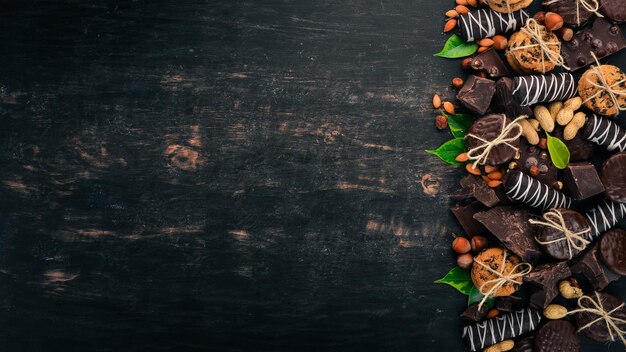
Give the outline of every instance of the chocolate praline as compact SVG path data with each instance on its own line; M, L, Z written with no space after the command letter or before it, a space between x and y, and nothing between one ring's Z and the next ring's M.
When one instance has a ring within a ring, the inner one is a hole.
M534 352L575 352L580 350L580 341L575 326L567 320L550 320L536 332L535 341L535 347Z
M616 337L616 331L609 332L606 321L596 314L592 312L577 312L575 315L576 322L581 332L591 339L598 342L607 342L611 341L611 336ZM601 305L604 311L609 312L613 311L609 316L624 320L626 319L626 307L622 306L620 309L616 309L625 303L619 298L603 292L597 292L598 296L595 293L588 295L596 304ZM596 306L587 299L581 299L581 305L585 308L596 309ZM626 324L616 321L615 322L618 328L623 330L626 329ZM585 325L595 322L586 328ZM597 301L599 296L600 302Z
M615 154L605 161L602 166L601 180L604 185L606 196L610 199L616 202L622 203L626 203L626 152L620 152Z
M565 238L565 234L561 231L544 225L537 238L543 251L550 256L559 260L567 260L573 258L582 251L571 246L571 257L570 254L570 246L568 246L568 242ZM562 214L566 226L572 233L578 233L586 230L590 230L590 226L586 218L581 214L573 210L565 208L557 208L556 210ZM541 242L547 242L559 239L563 239L560 241L548 244L541 244ZM580 236L586 239L588 238L588 232ZM582 246L583 244L576 241L577 245Z
M623 276L626 275L626 230L620 229L612 229L601 236L600 245L600 256L603 262L607 267L607 268L615 273Z
M507 126L512 123L511 119L501 114L491 114L477 119L471 126L469 130L466 138L469 149L480 147L486 144L482 141L470 135L474 135L488 141L493 141L501 134L504 122ZM492 165L500 165L508 162L514 158L520 143L520 137L507 144L503 143L493 146L486 158L485 164ZM514 126L506 136L507 139L515 136L520 131ZM483 152L484 148L480 148L476 154Z

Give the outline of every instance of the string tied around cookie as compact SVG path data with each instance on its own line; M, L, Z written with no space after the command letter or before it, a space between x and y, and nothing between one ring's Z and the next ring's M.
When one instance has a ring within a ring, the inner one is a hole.
M600 67L601 66L598 59L594 53L590 52L593 58L597 65L591 67L592 74L595 74L598 79L600 83L595 82L590 79L591 74L586 77L586 81L593 86L600 89L600 90L582 102L585 103L595 98L603 92L607 93L618 111L626 111L626 106L620 106L619 102L618 97L626 96L626 90L615 89L616 85L618 87L626 82L626 79L623 79L617 82L612 85L609 84L605 76Z
M604 17L599 11L600 5L597 0L576 0L576 20L577 26L581 26L580 15L580 5L586 10L593 13L599 17ZM563 1L564 0L549 0L551 1L544 2L543 5L548 5L556 3Z
M502 114L503 119L501 132L496 138L490 141L478 136L474 134L469 134L465 137L471 137L479 140L482 144L469 150L467 154L470 160L475 160L472 166L472 170L476 168L478 164L484 164L486 161L489 154L494 147L503 144L507 145L516 151L520 149L511 144L511 142L516 141L522 134L523 127L517 122L528 117L524 115L517 118L509 124L506 123L506 115ZM517 131L513 136L507 137L512 132L515 127Z
M508 283L516 285L521 283L516 279L520 279L532 271L532 265L528 263L522 262L515 265L508 273L504 273L508 251L505 248L502 261L498 270L495 270L478 259L474 258L474 263L478 264L493 274L497 276L496 278L485 281L478 289L483 296L483 297L479 303L478 309L480 310L487 299L493 297L496 292ZM492 285L486 292L485 290L488 285Z
M563 237L548 241L541 241L539 238L535 237L535 239L539 244L544 245L556 243L563 241L567 241L567 243L569 254L569 259L573 258L573 249L580 251L584 250L591 242L582 236L590 232L591 228L588 227L582 231L576 232L571 231L565 224L565 220L562 213L556 209L552 209L543 214L543 218L545 221L530 219L529 222L534 225L540 225L552 228L563 233Z
M521 31L531 38L532 44L524 45L512 48L509 50L514 51L539 47L541 51L542 73L546 72L545 62L546 58L550 62L556 66L560 66L568 70L570 69L565 63L565 61L560 53L560 41L555 37L557 41L551 42L547 42L543 39L541 27L535 19L530 18L526 22L525 26L521 28ZM550 46L559 46L556 51L551 49Z
M617 307L607 312L603 307L601 299L597 291L595 291L596 300L586 295L581 296L577 302L578 308L567 313L568 315L580 312L593 314L598 316L598 318L579 328L578 331L579 332L590 327L594 324L603 320L604 320L612 342L616 341L615 336L616 334L626 347L626 331L619 328L618 323L626 324L626 320L610 315L623 308L625 304L623 303ZM592 307L587 307L582 304L583 301L588 301Z

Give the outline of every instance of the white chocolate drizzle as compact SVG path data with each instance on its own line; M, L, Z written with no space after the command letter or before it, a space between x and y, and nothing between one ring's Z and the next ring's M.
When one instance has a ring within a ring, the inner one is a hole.
M462 337L469 343L471 351L475 351L505 340L517 337L534 330L542 318L537 310L528 308L509 313L478 323L464 327Z
M569 208L571 204L572 199L566 195L535 179L519 171L510 171L512 174L506 184L507 188L506 193L514 199L527 204L535 208L541 208L544 210L551 208Z
M626 151L626 131L622 129L615 123L593 113L587 123L590 127L587 137L588 140L595 143L606 147L608 151L612 151L617 150L622 151Z
M593 239L612 228L614 226L620 221L626 217L626 204L614 202L609 200L605 200L594 208L585 214L592 228L589 238Z
M577 94L577 87L573 75L569 73L561 73L557 74L520 76L514 78L514 85L513 94L516 98L517 102L522 106L528 106L543 102L550 102L569 99Z
M459 17L459 27L462 35L468 42L516 30L520 28L529 17L528 13L522 10L511 13L501 13L488 8L472 11Z

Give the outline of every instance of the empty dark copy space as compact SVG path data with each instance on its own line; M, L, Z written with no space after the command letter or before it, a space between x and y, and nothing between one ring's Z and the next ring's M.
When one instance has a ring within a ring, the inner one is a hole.
M448 209L449 197L463 173L424 153L450 137L434 128L431 100L434 91L451 98L450 78L462 74L458 61L433 57L448 36L441 33L443 14L454 1L396 0L176 0L71 0L2 0L0 8L0 351L465 351L460 338L464 298L448 286L431 284L456 264L449 248L451 232L461 231ZM585 351L619 351L622 347L585 343ZM625 298L625 281L611 285L611 291ZM625 68L626 52L606 60Z

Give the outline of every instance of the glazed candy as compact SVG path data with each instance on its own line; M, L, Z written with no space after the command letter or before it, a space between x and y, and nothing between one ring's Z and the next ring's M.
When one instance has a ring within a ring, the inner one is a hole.
M557 101L565 100L576 96L577 92L577 86L576 81L573 75L569 73L560 73L558 74L519 76L514 78L513 93L514 100L522 106L526 106L533 105L537 103Z
M615 123L603 117L593 114L588 117L588 118L583 131L584 137L590 141L599 145L606 147L608 151L612 151L616 150L621 151L626 151L626 131L621 128Z
M509 14L497 12L491 9L485 8L486 9L473 10L466 14L459 16L458 24L460 31L460 36L465 40L469 42L487 37L492 37L497 34L501 34L518 30L526 21L529 17L528 13L524 10L520 10Z
M462 338L470 348L473 351L481 350L486 347L502 341L520 336L536 329L542 317L539 311L528 308L506 314L472 325L466 326L463 331Z
M510 197L536 208L540 208L544 210L552 208L569 208L571 204L572 199L561 192L552 188L521 172L512 170L508 172L508 176L505 182L506 192Z

